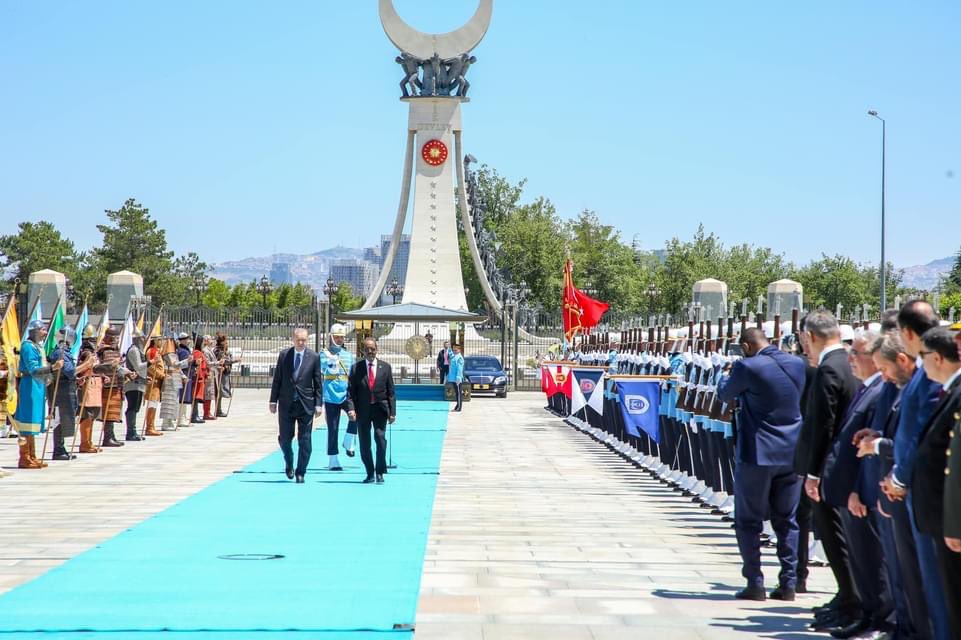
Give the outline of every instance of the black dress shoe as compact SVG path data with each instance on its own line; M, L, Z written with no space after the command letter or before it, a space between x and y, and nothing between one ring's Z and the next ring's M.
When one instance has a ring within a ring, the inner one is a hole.
M304 483L306 478L302 475L296 475L296 479L295 482L299 484Z
M373 476L368 476L361 482L365 484L374 483L374 481L375 481Z
M384 483L384 479L383 474L376 474L376 483L378 484L382 484Z
M77 456L70 454L66 452L56 453L52 456L52 460L61 461L67 461L76 459Z
M806 584L806 580L798 580L795 588L795 592L799 594L804 594L808 593Z
M105 447L123 447L124 443L118 441L112 438L102 442L104 443L100 446Z
M839 626L830 630L829 632L832 637L842 639L847 639L858 635L870 629L870 620L863 618L861 618L846 626Z
M745 600L762 601L766 601L766 594L763 586L756 585L752 586L748 586L736 592L733 596L737 599Z
M824 618L818 618L811 624L811 628L817 631L839 631L860 622L860 616L853 616L842 613L840 613L835 616Z
M772 591L769 595L769 598L774 600L789 601L794 601L796 596L796 589L786 586L779 586Z
M142 441L144 438L136 434L128 434L125 438L126 441L133 442L138 441Z
M346 449L345 452L348 457L353 457L355 456L355 452L354 449Z
M328 470L333 471L343 471L343 468L340 466L335 466L337 467L332 467Z
M295 475L294 470L292 467L287 467L285 470L286 475L288 479L294 479Z

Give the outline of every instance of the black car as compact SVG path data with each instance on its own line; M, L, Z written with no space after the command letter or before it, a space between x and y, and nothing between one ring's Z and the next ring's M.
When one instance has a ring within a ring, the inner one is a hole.
M470 382L472 395L480 393L493 393L502 398L507 397L507 375L498 359L492 356L480 355L465 356L464 369L465 381Z

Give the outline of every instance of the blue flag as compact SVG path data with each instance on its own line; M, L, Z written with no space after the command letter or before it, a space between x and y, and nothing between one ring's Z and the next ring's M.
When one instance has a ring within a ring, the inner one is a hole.
M616 381L622 416L624 421L625 427L629 434L636 437L640 435L639 429L643 431L655 441L659 443L659 414L660 386L657 380L640 380L620 379Z
M75 333L74 342L71 348L71 352L75 361L77 361L79 357L82 341L82 334L89 321L89 313L86 303L74 327Z
M590 369L575 367L571 367L582 392L586 398L590 397L601 378L603 370L594 368Z

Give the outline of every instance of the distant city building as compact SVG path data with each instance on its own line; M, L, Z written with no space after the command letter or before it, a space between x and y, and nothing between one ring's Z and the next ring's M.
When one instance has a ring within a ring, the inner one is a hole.
M380 247L368 247L364 249L364 254L363 259L374 264L378 265L378 267L382 266L382 255Z
M404 286L405 283L410 253L410 234L401 235L400 243L389 274L386 280L386 284L385 289L390 286L393 280L396 279L399 286ZM381 260L379 264L382 268L383 262L383 257L387 255L390 246L391 238L390 234L381 236L381 243L380 250ZM393 304L393 298L381 291L381 305Z
M351 285L352 294L367 297L376 283L380 270L378 265L365 260L349 259L341 259L332 261L330 269L330 277L336 283L346 282Z
M285 262L276 262L271 267L269 279L271 283L275 286L286 284L293 284L290 266L290 264Z

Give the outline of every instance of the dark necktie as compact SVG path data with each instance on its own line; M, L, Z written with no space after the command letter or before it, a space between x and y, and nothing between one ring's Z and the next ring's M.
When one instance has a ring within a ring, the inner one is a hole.
M373 363L369 361L368 366L368 385L370 393L370 403L374 405L374 394L375 372Z
M302 362L302 353L297 352L299 353L295 353L294 370L294 376L296 377Z

